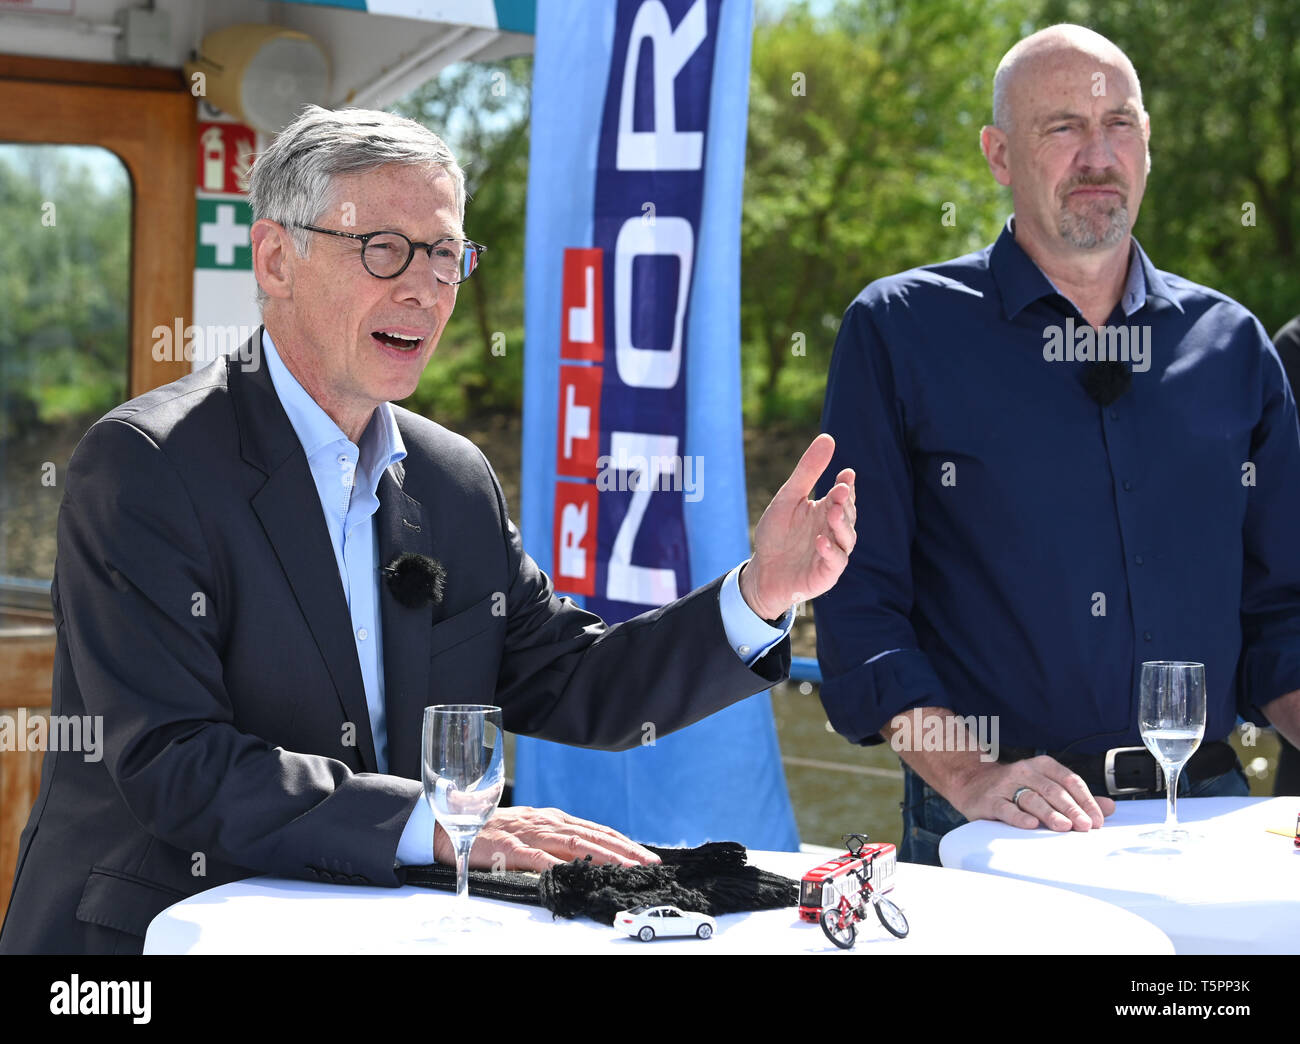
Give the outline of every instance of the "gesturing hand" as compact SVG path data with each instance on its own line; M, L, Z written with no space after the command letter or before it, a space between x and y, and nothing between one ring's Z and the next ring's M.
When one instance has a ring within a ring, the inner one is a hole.
M590 855L597 863L615 863L626 866L659 863L659 857L613 829L569 815L558 809L517 806L497 810L480 831L471 852L470 867L474 869L542 871L551 866ZM435 831L434 850L436 862L455 865L454 849L439 825Z
M835 441L829 434L821 434L814 440L765 511L755 530L754 554L739 576L740 591L750 608L763 619L779 618L796 602L818 596L832 587L843 571L856 540L855 473L847 467L838 473L836 483L820 501L808 500L817 481L832 459Z

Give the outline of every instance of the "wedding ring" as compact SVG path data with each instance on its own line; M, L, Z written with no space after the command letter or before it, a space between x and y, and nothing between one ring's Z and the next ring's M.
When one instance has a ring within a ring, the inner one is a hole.
M1022 785L1016 789L1011 799L1018 809L1020 808L1019 803L1020 797L1027 792L1032 792L1032 788Z

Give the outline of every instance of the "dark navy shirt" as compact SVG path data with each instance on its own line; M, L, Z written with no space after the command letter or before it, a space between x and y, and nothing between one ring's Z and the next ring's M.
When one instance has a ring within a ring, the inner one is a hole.
M1295 405L1277 354L1254 315L1226 296L1155 268L1134 240L1128 282L1101 350L1119 356L1124 335L1133 377L1128 391L1104 409L1083 390L1087 322L1015 242L1010 221L995 244L981 252L874 281L844 315L833 354L822 424L838 445L817 495L845 465L857 470L857 545L838 584L814 603L824 705L833 726L854 743L872 743L892 716L913 706L946 706L963 715L998 715L1000 744L1085 753L1139 744L1138 677L1143 660L1195 660L1207 665L1207 741L1226 737L1240 715L1263 724L1259 706L1300 687L1300 438ZM1151 351L1135 364L1131 344Z

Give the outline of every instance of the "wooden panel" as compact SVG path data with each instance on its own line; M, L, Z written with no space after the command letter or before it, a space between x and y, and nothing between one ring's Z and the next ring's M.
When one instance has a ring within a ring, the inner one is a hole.
M187 86L183 70L175 69L74 60L56 60L25 55L0 54L0 78L25 79L47 82L100 86L130 87L178 92L185 91Z
M43 751L0 751L0 921L7 909L16 868L20 836L38 794L43 756ZM29 714L47 715L49 711L48 698L45 705L26 708ZM0 713L16 717L16 709L4 708Z
M50 714L52 668L55 649L55 633L49 614L5 613L0 620L0 714L16 721L22 707L29 716ZM20 836L39 789L43 752L0 749L0 922L8 905L15 871Z
M88 144L106 147L121 158L131 176L133 192L129 397L190 373L191 365L183 359L156 361L152 356L154 326L173 327L178 318L184 327L191 323L196 213L195 193L196 101L189 93L127 88L105 88L0 79L0 140L39 144Z
M131 300L129 322L128 393L132 397L191 372L189 362L152 359L153 327L191 324L196 212L195 172L197 104L179 71L0 55L0 142L95 145L112 150L125 164L132 186ZM49 714L54 648L53 630L48 613L24 617L6 611L0 623L0 714L16 716L21 706L31 714ZM0 918L7 907L15 869L19 838L39 789L43 752L0 752Z
M0 709L24 706L41 706L48 709L50 705L53 661L55 648L55 632L52 624L25 626L19 626L10 619L0 630Z

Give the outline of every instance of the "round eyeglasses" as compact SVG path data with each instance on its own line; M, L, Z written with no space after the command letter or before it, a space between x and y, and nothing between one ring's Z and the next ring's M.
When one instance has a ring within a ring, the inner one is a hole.
M381 279L395 278L403 273L409 265L417 248L424 249L430 260L435 277L444 284L454 285L465 281L475 270L486 247L467 239L445 237L432 243L412 241L402 233L391 231L379 231L366 234L351 233L304 224L294 226L314 232L357 240L362 243L361 258L363 265L370 274Z

